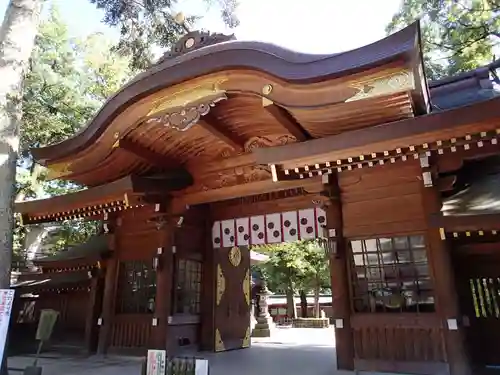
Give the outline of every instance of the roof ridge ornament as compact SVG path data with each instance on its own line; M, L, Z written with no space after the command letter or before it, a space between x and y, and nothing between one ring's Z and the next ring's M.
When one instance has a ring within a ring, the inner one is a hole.
M221 33L211 33L208 31L192 31L183 36L172 46L170 51L165 53L158 61L159 64L167 60L175 58L195 50L212 45L229 41L236 40L235 34L228 35Z

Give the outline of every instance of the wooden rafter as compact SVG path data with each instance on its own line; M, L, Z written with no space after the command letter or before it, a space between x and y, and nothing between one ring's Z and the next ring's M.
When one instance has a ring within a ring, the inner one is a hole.
M264 109L282 126L293 136L299 141L304 141L312 139L310 135L295 119L287 110L274 104L264 105Z
M432 227L439 228L444 228L446 232L452 232L475 231L500 230L500 214L479 214L475 215L469 215L451 216L435 215L430 217L429 220Z
M144 146L127 138L122 138L115 143L113 147L121 149L132 154L157 167L164 169L173 167L177 165L177 163L171 159L165 156L147 148Z
M218 120L210 112L199 120L198 125L217 138L229 146L234 150L238 152L244 152L244 142L236 135L225 129L223 129Z

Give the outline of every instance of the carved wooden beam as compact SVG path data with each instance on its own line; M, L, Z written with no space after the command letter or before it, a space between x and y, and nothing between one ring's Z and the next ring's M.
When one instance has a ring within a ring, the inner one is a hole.
M326 198L318 194L307 194L293 197L288 197L275 200L256 202L249 204L242 203L238 205L230 205L224 204L228 201L220 202L216 202L211 205L211 215L214 220L224 220L233 218L268 214L271 212L283 212L304 209L313 207L315 205L322 205Z
M192 174L197 176L210 173L215 172L238 168L255 165L256 163L255 156L252 152L247 154L239 155L233 157L213 159L206 159L198 158L193 161L191 161L186 164L187 168Z
M173 205L175 207L174 212L178 207L209 203L232 199L239 197L266 193L302 187L307 191L311 190L313 191L318 190L321 185L321 178L311 178L306 180L302 180L274 182L270 179L268 180L252 182L244 184L197 192L185 194L180 194L174 198Z
M235 134L228 131L221 126L220 123L212 113L207 113L203 118L199 120L198 125L229 146L234 150L238 152L244 152L244 142Z
M113 147L121 149L132 154L157 167L164 169L174 167L179 165L175 161L165 156L147 148L146 147L127 138L122 138L115 143Z
M310 135L295 119L287 110L274 104L264 105L264 109L282 126L292 135L299 141L304 141L312 139Z

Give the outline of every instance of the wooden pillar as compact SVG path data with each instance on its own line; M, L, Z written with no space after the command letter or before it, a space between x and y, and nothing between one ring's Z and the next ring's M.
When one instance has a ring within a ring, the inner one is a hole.
M159 225L158 229L159 245L155 253L158 261L157 266L156 291L155 304L154 323L152 328L151 341L151 346L156 349L167 349L168 321L171 309L172 281L174 266L173 266L175 246L174 237L176 225L175 222L176 218L168 218L169 222L162 226Z
M207 351L215 351L215 297L216 285L215 258L212 237L212 219L209 206L207 205L205 209L205 247L203 251L202 278L201 311L200 349Z
M422 201L428 224L427 233L427 241L429 249L428 254L430 266L432 271L435 294L437 314L441 317L444 331L445 346L451 375L467 375L471 374L470 364L466 352L465 347L463 327L459 326L461 316L452 265L450 249L443 233L439 228L433 228L430 224L430 216L440 213L442 206L442 201L439 189L437 187L437 174L432 171L430 164L424 162L422 170L422 178L425 182L424 173L430 173L426 177L431 176L432 180L432 186L425 187L422 183ZM448 320L457 321L458 329L449 329Z
M85 327L85 349L89 355L95 348L93 348L93 339L95 330L97 326L98 312L95 310L98 304L97 297L98 296L99 276L95 274L91 280L89 296L87 304L87 311Z
M351 313L351 306L349 288L348 258L347 243L343 236L342 205L339 185L337 174L329 175L329 182L325 187L330 196L330 200L329 204L326 208L328 235L329 239L336 241L336 253L330 255L330 268L331 280L333 317L337 326L335 330L336 342L337 365L338 369L345 370L354 370L354 346L353 335L350 321Z
M118 258L115 249L111 258L110 257L107 261L104 290L102 311L101 318L101 326L99 335L97 354L106 354L111 338L112 320L114 315L115 297L115 293L118 274ZM112 235L116 237L116 234Z

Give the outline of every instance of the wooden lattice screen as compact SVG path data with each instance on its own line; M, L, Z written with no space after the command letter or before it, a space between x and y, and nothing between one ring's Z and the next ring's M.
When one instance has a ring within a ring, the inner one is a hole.
M500 278L488 278L485 277L481 278L473 278L469 279L471 294L476 318L500 318Z

